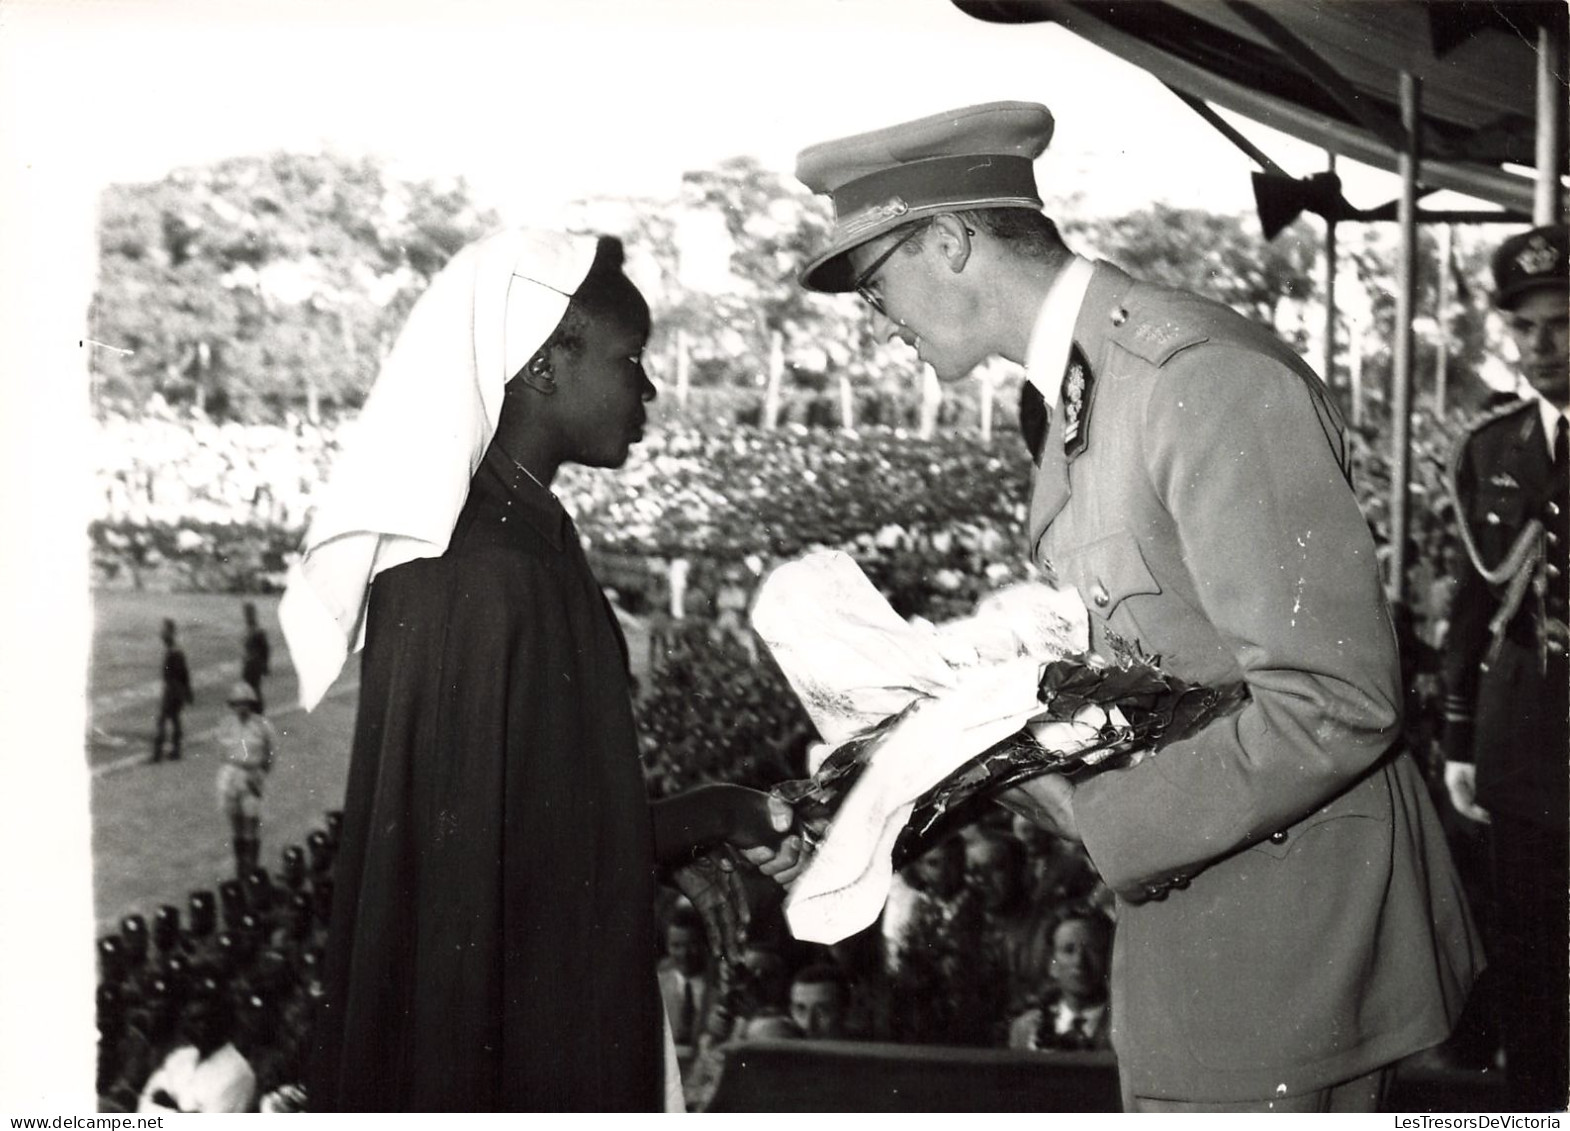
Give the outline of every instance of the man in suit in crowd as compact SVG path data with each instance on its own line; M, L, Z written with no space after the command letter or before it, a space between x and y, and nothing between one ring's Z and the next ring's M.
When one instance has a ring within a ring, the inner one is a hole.
M1566 406L1570 399L1570 287L1567 227L1541 227L1505 240L1494 257L1495 302L1517 347L1520 371L1531 393L1486 413L1468 428L1454 451L1449 482L1464 552L1457 560L1449 630L1444 644L1446 784L1457 812L1487 826L1493 908L1490 953L1498 976L1498 1010L1512 1107L1521 1110L1564 1109L1570 1097L1570 961L1570 916L1567 815L1570 811L1570 670L1566 663L1567 537L1570 479L1566 464Z
M665 955L658 966L658 978L675 1042L678 1046L689 1047L695 1045L700 1034L706 1009L709 985L706 937L700 917L689 906L677 906L665 929Z
M1349 484L1341 419L1314 373L1269 330L1203 297L1138 282L1113 266L1075 257L1042 212L1032 165L1051 137L1052 115L1037 104L994 102L814 146L798 156L797 177L835 203L831 242L801 273L808 289L857 293L872 306L877 336L905 340L942 380L957 381L993 354L1024 365L1039 447L1027 537L1034 562L1086 600L1096 652L1136 648L1188 682L1247 686L1246 705L1133 765L1073 783L1057 774L1035 778L1007 795L1011 807L1084 847L1118 902L1112 976L1113 1036L1127 1110L1375 1110L1398 1059L1447 1037L1481 962L1474 928L1418 768L1400 749L1401 698L1395 640L1369 532Z

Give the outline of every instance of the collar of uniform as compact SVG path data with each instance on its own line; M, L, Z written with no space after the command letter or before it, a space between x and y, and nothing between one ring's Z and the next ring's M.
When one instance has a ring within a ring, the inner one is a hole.
M1039 390L1049 408L1055 409L1059 401L1062 381L1073 342L1073 332L1095 265L1089 260L1076 256L1059 274L1050 287L1033 326L1025 357L1026 378Z
M1541 396L1536 397L1539 412L1543 426L1545 440L1549 456L1552 458L1555 439L1555 432L1559 421L1567 419L1567 414Z
M494 443L485 456L484 465L501 480L509 497L516 503L520 516L527 521L558 551L564 547L570 519L557 497L526 471L508 454Z

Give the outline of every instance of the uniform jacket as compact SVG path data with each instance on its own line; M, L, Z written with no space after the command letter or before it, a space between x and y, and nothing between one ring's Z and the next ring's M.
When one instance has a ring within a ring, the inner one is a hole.
M193 691L185 654L178 647L168 647L165 653L162 668L162 703L164 712L177 711L193 702Z
M1545 625L1545 617L1564 623L1565 520L1568 481L1555 482L1538 402L1529 399L1504 406L1475 423L1460 440L1451 463L1450 485L1465 552L1457 556L1450 624L1442 653L1446 693L1444 746L1447 760L1477 763L1477 802L1492 813L1563 831L1570 806L1570 736L1566 736L1570 704L1563 645Z
M1113 1041L1134 1095L1220 1101L1306 1092L1362 1074L1445 1039L1481 964L1477 938L1422 779L1411 759L1396 750L1401 710L1396 642L1378 578L1373 541L1347 481L1340 419L1311 370L1268 330L1207 299L1145 284L1098 264L1075 326L1075 344L1089 368L1080 446L1065 452L1061 411L1054 413L1031 502L1029 536L1036 561L1079 590L1091 612L1093 646L1103 650L1113 634L1137 646L1177 677L1213 685L1244 680L1251 696L1244 708L1133 766L1087 779L1075 793L1074 814L1090 857L1119 900L1112 977Z

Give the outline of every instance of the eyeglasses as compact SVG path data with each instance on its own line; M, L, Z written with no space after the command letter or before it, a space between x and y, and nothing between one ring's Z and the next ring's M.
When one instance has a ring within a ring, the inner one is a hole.
M882 298L870 287L874 277L892 256L904 245L926 228L927 224L918 224L911 227L868 266L854 281L853 288L860 298L873 308L879 314L888 316Z

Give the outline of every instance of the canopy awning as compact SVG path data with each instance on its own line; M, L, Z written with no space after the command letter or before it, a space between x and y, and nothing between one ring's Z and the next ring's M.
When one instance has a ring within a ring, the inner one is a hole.
M1159 78L1182 95L1210 103L1374 168L1395 171L1404 146L1399 89L1403 71L1421 82L1424 150L1421 178L1425 189L1450 189L1526 215L1533 208L1538 96L1538 30L1551 20L1563 29L1568 9L1558 2L1455 0L1422 4L1413 0L1293 0L1289 3L1221 0L953 0L958 8L981 20L1010 23L1051 21Z

